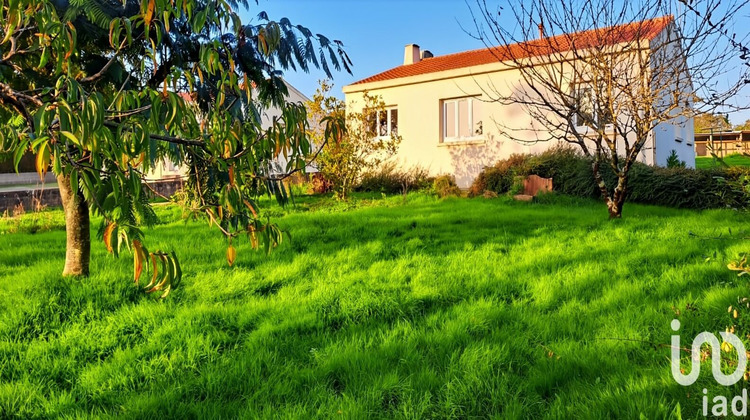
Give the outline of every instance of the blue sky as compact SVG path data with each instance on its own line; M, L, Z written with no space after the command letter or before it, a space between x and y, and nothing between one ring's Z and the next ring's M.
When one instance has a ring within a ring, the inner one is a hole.
M341 40L345 44L346 50L353 62L353 76L343 72L334 73L335 93L342 98L341 87L353 82L402 64L405 44L415 43L437 55L445 54L485 47L481 42L472 38L466 31L474 29L468 4L462 0L260 0L258 5L252 4L250 11L243 14L243 20L255 19L259 11L265 10L274 21L286 16L295 24L302 24L315 33L320 33L331 39ZM317 86L317 81L325 76L322 70L312 69L308 75L302 72L289 72L285 74L286 79L304 94L311 96ZM750 111L730 115L731 123L738 124L750 118Z
M382 0L378 1L360 0L259 0L259 5L250 9L265 10L274 21L287 16L294 24L301 24L309 28L315 33L320 33L331 39L341 40L354 64L352 76L344 72L334 74L334 82L339 93L342 86L402 64L405 44L415 43L437 55L485 47L481 42L473 39L462 30L458 22L470 27L471 19L468 6L462 0L402 0ZM326 77L322 70L311 70L310 74L289 72L285 76L288 81L309 97L317 88L317 80Z

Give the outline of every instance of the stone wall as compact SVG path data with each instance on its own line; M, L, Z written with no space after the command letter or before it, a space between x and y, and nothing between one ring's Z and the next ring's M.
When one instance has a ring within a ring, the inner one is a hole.
M49 188L41 189L32 189L4 192L0 192L0 214L7 212L12 213L17 208L21 208L27 212L37 210L40 206L55 207L61 206L60 194L57 186Z
M61 206L60 194L58 188L55 186L47 188L26 189L15 191L0 191L0 214L7 212L11 213L17 206L22 206L25 212L33 211L41 206L44 207L56 207ZM179 178L151 182L149 185L162 196L169 197L182 189L184 185L184 181Z

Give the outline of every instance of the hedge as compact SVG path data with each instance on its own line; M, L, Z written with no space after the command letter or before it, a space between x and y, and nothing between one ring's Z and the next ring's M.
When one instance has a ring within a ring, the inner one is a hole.
M666 168L637 163L630 170L627 186L626 201L682 208L702 209L719 208L730 208L747 209L750 205L750 171L746 168L716 168L708 169ZM473 195L479 195L486 189L501 194L509 191L508 177L534 174L547 178L552 178L555 191L574 196L601 199L601 194L594 180L591 160L570 147L556 147L537 155L523 155L523 160L517 154L486 169L479 174L470 190ZM605 166L601 169L605 183L612 190L616 183L616 177L609 167Z

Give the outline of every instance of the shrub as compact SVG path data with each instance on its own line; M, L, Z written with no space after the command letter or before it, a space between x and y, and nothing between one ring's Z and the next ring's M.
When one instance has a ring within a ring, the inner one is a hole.
M508 159L502 160L490 167L486 167L475 179L469 190L469 196L473 197L483 195L485 191L491 191L497 194L512 193L519 191L517 179L518 176L524 176L528 174L528 163L529 155L513 154ZM522 191L523 187L521 182L520 188Z
M491 191L497 194L500 194L508 192L513 184L514 175L510 171L500 169L495 166L490 167L486 167L475 179L469 190L469 196L473 197L481 195L486 191Z
M333 187L331 182L326 179L322 173L319 172L312 174L310 183L314 194L323 194L327 193L331 191Z
M540 154L530 156L527 162L528 174L535 174L541 177L553 179L553 187L556 191L566 194L581 197L600 198L601 194L594 180L592 166L590 160L586 159L576 150L570 147L560 145L549 149ZM611 179L607 178L611 185L614 175ZM603 171L607 177L607 171Z
M442 175L435 178L433 184L433 188L435 193L441 198L452 196L461 196L461 191L458 187L453 176L449 175Z
M333 86L323 80L311 101L306 102L309 117L314 121L322 122L328 119L344 121L347 129L334 141L327 141L317 158L317 167L329 183L337 198L345 200L349 194L361 181L362 174L368 171L375 170L395 154L402 139L394 132L387 136L382 135L376 121L381 113L385 112L385 105L381 98L364 94L362 110L358 111L354 109L346 110L346 103L328 94ZM327 136L321 126L310 131L313 144L322 144Z
M685 168L686 166L686 162L679 160L679 158L675 150L672 150L666 161L666 167L669 168Z
M498 196L498 194L494 192L489 190L485 190L482 196L487 199L491 199L499 197Z
M627 186L627 201L681 208L703 209L728 207L735 208L750 208L750 169L736 167L730 168L692 169L680 167L665 168L636 163L631 169ZM601 194L594 180L591 160L570 147L561 146L552 148L540 154L528 156L523 160L514 157L512 162L520 167L509 169L509 172L526 175L533 174L547 178L552 178L555 192L579 197L601 199ZM610 186L616 185L615 175L605 169L603 176L606 184ZM510 159L497 163L493 168L503 168L509 165ZM491 176L495 173L486 170Z
M404 194L409 191L422 190L428 189L432 186L434 178L429 175L428 171L420 167L413 167L409 169L405 169L399 168L395 162L387 162L378 168L365 172L356 191L381 192L379 193L393 194L400 193Z

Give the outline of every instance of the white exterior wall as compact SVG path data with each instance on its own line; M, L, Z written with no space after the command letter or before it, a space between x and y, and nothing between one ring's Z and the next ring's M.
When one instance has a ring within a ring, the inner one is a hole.
M496 89L510 89L508 83L519 79L516 70L507 70L507 66L496 64L473 67L472 72L462 69L406 78L409 84L405 85L377 88L378 83L368 84L369 94L380 96L387 107L396 107L398 111L398 134L404 138L395 157L403 167L421 166L434 175L447 174L454 175L459 186L466 189L483 168L515 153L538 153L550 147L551 143L522 144L500 135L495 120L513 121L516 127L530 127L535 123L520 105L504 105L494 102L482 91L482 87L492 82ZM477 140L448 142L442 140L442 100L473 96L488 102L482 102L483 137ZM345 88L347 106L356 109L361 109L363 92L355 85ZM531 141L535 139L534 132L529 132L523 137ZM436 80L418 81L425 76ZM493 72L480 74L484 70Z
M281 117L281 110L273 105L272 107L260 111L261 117L261 126L264 130L270 128L274 117ZM284 82L288 90L288 94L286 97L286 101L290 103L301 103L303 104L310 100L305 95L284 80ZM279 156L274 163L278 166L275 170L285 173L288 162L287 156ZM317 172L317 169L309 165L306 169L306 173Z
M679 159L685 162L688 168L695 168L694 129L694 119L685 117L685 113L681 108L674 111L675 118L670 121L661 123L654 128L653 133L656 140L655 164L659 166L666 166L667 159L674 149ZM663 103L670 104L673 100L673 94L678 88L684 98L691 95L692 87L689 83L679 86L677 81L671 81L670 86L663 91ZM677 43L673 42L662 51L663 56L653 60L658 63L659 59L671 61L684 60L682 52ZM669 35L675 30L674 25L670 25L651 42L655 44L676 38ZM690 80L686 64L684 72L679 78L686 81ZM653 67L652 72L657 70Z
M677 153L678 158L686 163L686 167L691 168L695 167L694 129L693 124L693 119L680 116L671 122L659 124L653 131L656 141L656 165L661 166L666 166L667 159L673 150Z

